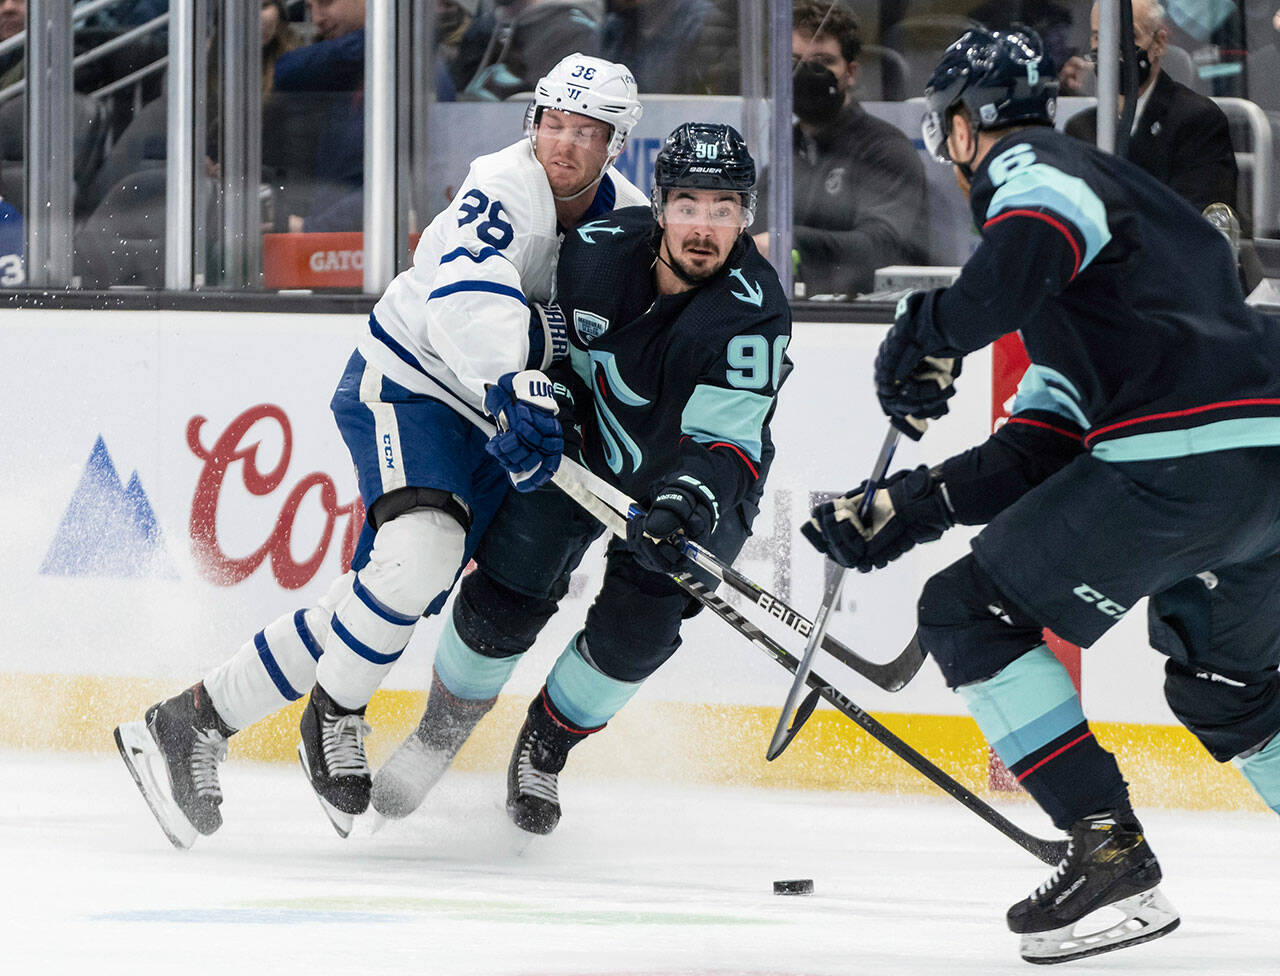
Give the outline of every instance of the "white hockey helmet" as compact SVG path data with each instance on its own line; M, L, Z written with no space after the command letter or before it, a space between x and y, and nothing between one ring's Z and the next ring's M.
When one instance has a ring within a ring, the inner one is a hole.
M625 65L578 53L562 58L536 85L535 96L526 113L524 130L531 140L541 110L549 108L580 114L609 124L613 131L607 154L611 158L620 152L628 134L641 119L642 109L634 76Z

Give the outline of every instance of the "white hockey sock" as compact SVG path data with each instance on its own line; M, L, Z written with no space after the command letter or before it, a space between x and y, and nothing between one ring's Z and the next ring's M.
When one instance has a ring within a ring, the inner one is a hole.
M243 729L305 694L314 683L315 668L322 649L309 624L317 620L325 630L323 612L313 609L284 615L256 634L231 658L203 680L217 713L232 728Z
M404 649L418 619L438 594L451 588L463 557L465 534L460 524L450 515L434 510L417 510L395 518L379 527L369 561L357 574L351 592L335 607L323 653L316 671L316 680L341 707L353 709L363 708Z
M204 679L205 687L216 710L225 723L235 729L243 729L307 693L314 683L317 662L329 633L329 620L334 605L349 592L355 574L349 573L335 582L316 607L284 615L257 633L231 658Z

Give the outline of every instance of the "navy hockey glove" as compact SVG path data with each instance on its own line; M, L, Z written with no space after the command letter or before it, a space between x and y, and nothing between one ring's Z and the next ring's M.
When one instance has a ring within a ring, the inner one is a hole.
M814 547L841 565L865 573L875 568L882 568L920 543L934 541L955 522L940 481L935 479L928 467L922 465L912 470L900 470L886 481L873 499L869 525L863 525L857 514L867 487L867 482L843 496L815 507L810 520L801 527L802 533Z
M568 356L568 336L565 316L560 306L555 303L542 304L533 301L530 305L530 318L529 333L530 351L526 369L543 370Z
M485 444L485 450L501 464L518 490L528 492L546 484L557 470L564 446L561 427L556 415L558 410L551 382L537 369L504 374L486 390L485 409L497 422L498 432Z
M875 387L882 408L896 428L916 440L922 436L929 420L945 415L949 408L947 401L955 394L954 379L960 374L961 359L925 356L925 349L917 340L917 318L928 303L934 300L936 292L912 292L899 302L894 323L879 348L875 362Z
M627 527L628 546L639 564L657 573L671 574L681 569L686 558L683 549L684 540L702 543L709 537L715 526L718 504L709 489L695 479L686 475L660 489L648 512L631 518Z

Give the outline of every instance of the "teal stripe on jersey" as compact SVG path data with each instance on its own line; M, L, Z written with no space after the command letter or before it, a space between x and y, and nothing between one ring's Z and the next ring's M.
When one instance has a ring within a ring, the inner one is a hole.
M1084 721L1081 704L1067 671L1046 646L1042 644L1013 662L992 678L961 687L957 690L985 736L1003 762L1011 767L1023 758Z
M494 658L481 655L467 645L456 631L451 613L447 618L437 650L434 665L437 676L448 691L459 699L484 700L495 697L505 684L522 655L515 655L505 658Z
M1280 445L1280 418L1274 417L1225 419L1224 420L1187 429L1144 433L1102 441L1091 448L1094 456L1110 462L1138 461L1165 458L1172 458L1239 448L1273 446Z
M1085 268L1111 239L1105 207L1101 200L1081 178L1070 176L1045 163L1035 163L1021 168L994 194L985 219L991 219L1004 211L1020 207L1047 209L1070 221L1084 236L1086 247L1079 269Z
M1011 413L1034 409L1056 413L1071 420L1083 428L1088 429L1090 424L1080 405L1080 396L1074 384L1062 374L1051 368L1031 363L1020 381Z
M1260 751L1244 759L1234 759L1233 761L1260 796L1275 812L1280 813L1280 735L1277 735Z
M645 406L651 401L633 391L622 377L617 365L615 353L597 350L589 350L591 360L600 364L604 372L608 385L621 402L629 406Z
M546 686L551 700L564 716L580 728L593 729L605 725L632 697L644 682L626 682L606 676L585 660L578 649L578 635L574 635L553 667L547 679Z
M681 431L700 443L729 442L739 447L754 461L759 463L762 450L763 424L773 401L771 397L749 392L699 384L695 389L686 404L682 414Z

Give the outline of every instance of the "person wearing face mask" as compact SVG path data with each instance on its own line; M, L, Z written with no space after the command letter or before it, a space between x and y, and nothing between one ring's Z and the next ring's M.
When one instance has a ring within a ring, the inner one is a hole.
M924 263L925 178L922 164L909 139L894 126L867 113L853 96L861 41L857 22L837 0L797 0L793 9L793 110L797 120L793 130L793 213L795 252L800 262L795 280L803 282L806 295L855 295L873 290L874 269L890 265ZM768 257L768 230L760 220L753 229L757 247Z
M1238 173L1226 115L1212 100L1175 81L1161 69L1161 60L1167 48L1169 29L1165 21L1165 10L1157 0L1133 0L1134 44L1124 55L1136 57L1139 86L1127 158L1178 194L1201 212L1211 203L1220 202L1236 207ZM1096 145L1097 137L1097 109L1092 107L1073 116L1066 124L1066 133ZM1091 46L1096 53L1098 41L1099 9L1096 4L1091 11Z

